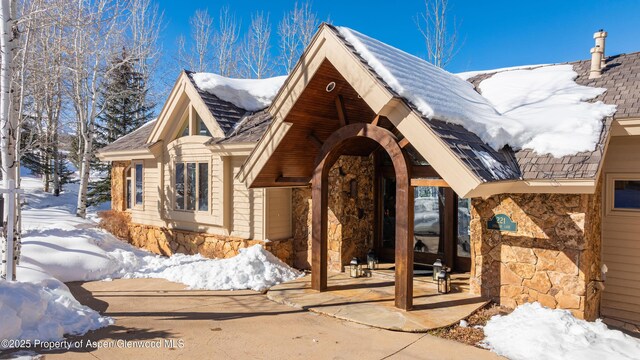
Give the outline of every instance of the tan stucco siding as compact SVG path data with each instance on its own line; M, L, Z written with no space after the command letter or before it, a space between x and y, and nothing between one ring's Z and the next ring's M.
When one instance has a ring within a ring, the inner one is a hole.
M267 217L266 226L266 238L270 240L275 240L284 239L292 237L291 193L291 189L275 189L266 189L266 213Z
M604 193L603 250L602 259L608 270L602 300L601 315L640 324L640 212L613 210L613 180L618 179L629 179L640 180L640 136L626 136L624 137L612 137L606 155L604 165L605 180Z

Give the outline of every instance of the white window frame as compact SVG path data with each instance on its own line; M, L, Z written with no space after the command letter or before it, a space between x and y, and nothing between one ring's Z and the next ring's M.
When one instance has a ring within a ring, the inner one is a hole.
M640 209L618 208L614 208L615 200L615 181L640 181L640 173L610 173L606 175L605 192L605 207L607 216L617 216L640 217Z
M134 197L134 193L133 189L134 183L133 172L134 174L133 166L133 162L125 168L125 173L124 194L123 194L125 205L125 210L128 211L132 209L133 201ZM128 173L131 172L131 174Z
M145 166L143 161L139 160L134 160L131 164L131 176L132 186L131 188L132 192L130 208L140 210L144 210L145 198L144 184L145 184L144 170ZM139 165L141 166L142 174L142 181L141 185L142 189L142 200L140 204L137 203L137 186L136 182L137 172L137 166Z
M176 169L178 163L182 163L184 173L183 178L185 182L184 205L184 209L177 209L177 191L173 191L172 208L173 211L189 213L196 213L211 214L212 210L211 191L212 191L211 174L211 161L207 160L185 159L174 159L172 163L172 173L171 173L173 188L177 189ZM193 210L187 209L187 203L188 199L187 194L187 185L188 187L187 178L187 171L188 165L186 164L195 164L196 173L195 200L195 205ZM199 164L207 164L207 210L199 210L200 182L200 168Z

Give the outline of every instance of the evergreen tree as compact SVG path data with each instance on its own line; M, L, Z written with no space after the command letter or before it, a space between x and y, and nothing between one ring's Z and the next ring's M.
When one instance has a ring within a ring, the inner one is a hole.
M123 49L122 54L114 59L111 63L112 68L101 92L100 105L104 109L98 119L94 141L97 150L140 127L152 118L152 108L147 99L148 87L142 75L137 69L134 61L129 61L126 49ZM102 174L101 178L90 182L88 205L95 205L111 199L111 164L99 162L96 158L93 168Z

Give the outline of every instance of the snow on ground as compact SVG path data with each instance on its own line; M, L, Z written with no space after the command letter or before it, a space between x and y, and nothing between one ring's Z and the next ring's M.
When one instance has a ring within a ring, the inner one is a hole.
M193 73L193 79L199 88L212 94L223 100L230 102L239 107L249 111L256 111L261 110L269 106L275 97L287 77L283 76L261 79L241 79L229 78L219 75L211 73Z
M514 149L529 148L540 154L551 154L556 157L594 150L602 127L602 119L613 114L616 107L598 102L586 103L606 90L578 85L573 81L577 76L570 65L547 66L531 70L513 70L497 74L481 83L482 95L475 91L470 83L417 57L350 29L339 26L339 32L390 87L413 104L423 116L458 124L475 133L485 142L497 150L508 144Z
M495 352L512 360L535 360L539 359L556 360L597 360L610 359L623 360L640 358L640 341L619 331L608 329L606 325L599 320L593 322L577 319L567 310L554 310L543 307L538 303L520 305L511 314L492 317L484 328L485 338L482 345Z
M197 255L189 255L177 254L169 258L156 255L132 246L97 228L94 222L74 217L75 207L74 202L76 195L74 183L66 186L67 191L57 198L38 190L40 183L36 178L24 178L23 185L28 194L28 204L23 213L23 239L21 264L17 275L35 272L48 273L62 282L75 281L85 281L118 278L162 278L183 283L194 289L223 290L244 289L263 290L278 283L298 278L302 273L289 267L259 245L244 250L236 257L229 259L210 259Z
M279 283L300 277L302 273L288 266L258 245L241 251L240 255L233 258L219 260L180 254L167 258L134 247L97 228L95 223L75 216L75 204L78 184L67 184L63 193L58 198L41 191L41 180L31 177L26 177L21 180L26 193L23 209L23 233L20 263L16 271L18 282L0 281L0 339L60 340L64 334L81 334L113 323L112 319L100 316L97 312L78 303L63 282L76 281L105 280L116 278L161 278L185 284L194 289L224 290L249 289L260 291Z

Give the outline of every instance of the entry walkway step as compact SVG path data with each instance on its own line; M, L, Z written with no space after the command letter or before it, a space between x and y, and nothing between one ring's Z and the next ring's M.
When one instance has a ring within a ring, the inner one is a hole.
M469 316L480 308L486 305L488 301L482 297L459 291L446 294L438 294L434 284L418 284L414 282L414 308L410 311L404 311L394 307L394 279L375 276L366 278L350 278L346 273L335 273L329 275L327 292L318 292L310 288L311 275L299 279L272 287L267 294L268 298L279 303L370 326L391 330L409 332L423 332L452 325Z

